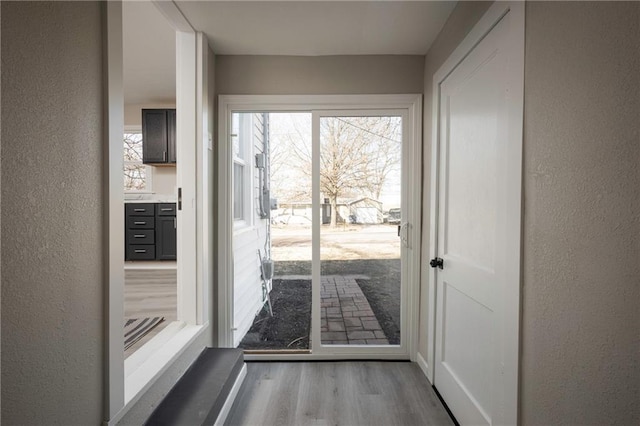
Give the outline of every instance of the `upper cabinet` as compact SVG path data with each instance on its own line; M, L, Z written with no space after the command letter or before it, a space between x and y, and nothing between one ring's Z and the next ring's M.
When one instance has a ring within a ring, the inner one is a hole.
M176 109L142 109L143 161L144 164L176 164Z

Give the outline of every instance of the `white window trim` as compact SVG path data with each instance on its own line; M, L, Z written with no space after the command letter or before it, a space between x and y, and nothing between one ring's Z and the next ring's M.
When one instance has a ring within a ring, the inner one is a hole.
M254 190L253 186L255 177L253 163L254 154L253 131L253 119L243 118L239 124L239 143L242 144L242 156L238 157L233 152L233 164L242 164L243 168L244 188L243 195L243 213L242 218L234 219L234 232L241 232L245 230L253 229L255 225L254 200L253 194ZM239 117L246 115L241 113ZM232 172L232 179L234 177Z
M413 139L412 151L406 153L410 160L406 173L420 175L422 156L422 94L409 94L407 95L220 95L218 112L219 134L219 148L218 251L219 255L218 282L218 347L233 347L233 234L232 191L230 187L232 168L232 155L228 131L230 124L231 112L253 112L258 111L281 112L300 112L354 110L390 110L405 109L407 122L403 127ZM413 222L407 232L407 237L415 249L407 259L410 282L414 285L408 290L407 323L405 330L407 357L413 361L417 360L419 306L421 211L421 179L417 179L407 194L408 207ZM335 355L315 352L311 354L298 355L276 354L268 356L260 355L247 355L246 359L269 359L290 360L335 359ZM364 356L360 353L342 353L338 356L342 359L398 359L396 348L382 348L376 353L372 352Z

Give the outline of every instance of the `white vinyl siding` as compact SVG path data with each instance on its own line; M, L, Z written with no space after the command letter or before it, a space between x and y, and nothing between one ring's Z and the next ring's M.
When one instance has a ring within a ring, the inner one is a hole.
M234 346L238 345L253 323L255 316L263 306L261 273L258 249L265 257L265 245L268 240L269 224L268 219L261 219L258 210L258 205L261 191L259 173L255 166L255 156L264 152L264 117L262 113L243 113L240 120L239 137L240 141L251 142L244 145L239 149L244 153L245 176L247 184L243 185L244 195L243 218L245 226L234 229L233 245L234 275Z

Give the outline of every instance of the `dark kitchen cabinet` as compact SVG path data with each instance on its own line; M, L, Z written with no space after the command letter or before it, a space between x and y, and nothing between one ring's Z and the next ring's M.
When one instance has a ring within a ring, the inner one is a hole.
M142 116L143 157L143 163L148 164L176 164L176 109L142 109Z
M176 216L158 216L156 220L156 260L176 260Z
M125 205L125 260L153 260L156 258L155 245L155 204L151 203L129 203Z
M125 260L176 260L177 256L176 241L176 203L126 203L125 208Z

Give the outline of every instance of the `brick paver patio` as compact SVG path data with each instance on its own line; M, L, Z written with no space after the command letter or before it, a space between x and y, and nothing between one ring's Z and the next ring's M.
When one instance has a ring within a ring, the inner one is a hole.
M357 283L354 277L344 276L322 276L321 281L321 340L323 344L360 344L385 345L389 343L376 318L366 298Z

